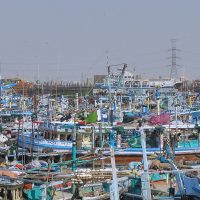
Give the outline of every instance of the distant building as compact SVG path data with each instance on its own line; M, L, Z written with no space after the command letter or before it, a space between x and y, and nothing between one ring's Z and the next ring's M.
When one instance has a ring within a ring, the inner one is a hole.
M94 84L99 83L104 83L105 79L106 79L106 75L94 75Z
M23 80L17 77L15 78L4 78L0 80L4 83L17 83Z
M32 91L34 86L34 85L33 83L22 80L20 80L16 83L18 84L12 88L14 89L16 93L25 94L23 95L28 96L31 89Z

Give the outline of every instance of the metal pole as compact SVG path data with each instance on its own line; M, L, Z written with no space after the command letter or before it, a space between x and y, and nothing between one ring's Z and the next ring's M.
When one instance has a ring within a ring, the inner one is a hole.
M99 141L100 143L99 145L102 149L103 147L103 140L102 136L103 138L102 131L102 124L100 122L99 127L99 137L100 137Z
M76 111L80 110L79 109L79 104L78 93L76 93Z
M141 141L143 153L144 170L144 171L141 176L142 188L142 190L143 200L151 200L151 194L150 181L148 171L148 164L146 150L146 135L143 130L143 128L140 129L141 137Z
M148 112L150 111L150 95L148 90L147 104Z
M198 148L200 145L200 127L198 125L197 129L198 127Z
M157 102L157 115L160 115L160 99L158 99Z
M102 150L103 146L103 136L102 129L102 125L100 122L99 127L99 133L100 141L100 145L99 145L101 149L101 155L103 158L103 148ZM102 159L101 162L101 168L104 169L104 159Z
M112 179L113 177L112 184L112 188L114 200L119 200L119 192L118 183L116 170L115 159L114 150L112 146L111 149L111 157L112 173Z
M111 87L110 72L110 66L108 66L108 80L109 94L109 124L110 122L112 126L113 124L113 104L111 94Z
M94 126L91 127L92 141L92 151L94 154L95 142L94 129L95 129ZM94 170L95 166L95 162L93 159L92 163L92 167Z
M30 140L30 148L31 160L33 160L33 144L34 132L33 119L32 120L32 128Z
M91 127L92 141L92 151L95 147L95 141L94 130L94 126Z
M157 109L157 115L160 115L160 92L158 87L156 90L156 95Z
M177 109L177 105L175 105L175 115L176 129L176 135L178 131L178 120Z
M76 128L75 119L76 115L74 118L74 126L72 138L72 171L75 172L76 168L76 156L77 152L75 151L77 151L76 146ZM72 194L75 195L76 191L76 184L73 184L72 187Z
M19 123L17 135L17 140L16 145L17 143L16 147L17 145L16 150L16 157L18 161L19 158L19 138L20 130L21 126L20 128L21 123L21 119L22 118L18 117Z
M76 169L76 156L77 152L76 147L76 126L74 121L74 126L72 140L72 171L74 172Z

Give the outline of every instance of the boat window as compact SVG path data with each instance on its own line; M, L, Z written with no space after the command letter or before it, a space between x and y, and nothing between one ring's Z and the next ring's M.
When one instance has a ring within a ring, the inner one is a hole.
M72 140L72 135L71 134L67 136L67 140Z
M60 134L60 140L65 140L65 134Z

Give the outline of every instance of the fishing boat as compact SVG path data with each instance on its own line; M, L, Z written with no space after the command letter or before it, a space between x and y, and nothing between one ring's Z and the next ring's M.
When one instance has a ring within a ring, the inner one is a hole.
M133 126L125 126L121 125L117 126L103 126L103 128L101 124L97 126L86 125L88 126L77 126L76 130L78 135L81 135L81 142L77 140L77 144L80 142L79 149L84 149L87 145L87 150L97 149L102 148L104 155L109 154L109 147L112 146L115 150L115 156L117 165L127 164L132 161L137 161L137 162L142 160L142 148L140 140L141 137L137 130L137 123ZM200 145L197 127L193 124L168 124L170 125L156 126L144 125L143 127L145 132L147 135L147 156L154 156L163 153L163 147L165 144L165 139L168 134L173 142L174 148L174 155L176 158L176 160L186 159L187 160L193 160L198 159L198 155L200 152Z
M144 126L143 128L147 135L147 146L146 150L147 156L153 156L158 155L163 153L163 147L165 146L165 142L166 134L170 135L171 141L174 141L171 143L174 147L174 155L176 160L183 160L181 159L190 160L194 160L199 159L198 156L200 152L199 138L197 130L195 129L195 125L189 125L186 124L182 125L171 125L170 127L167 125L163 125L162 127ZM124 134L121 134L121 147L114 146L116 149L115 153L116 161L118 164L128 163L132 161L142 161L142 154L141 137L137 130L130 129L128 128L124 130ZM116 140L116 136L110 137L115 140L110 142L112 144L116 144Z
M95 87L93 90L93 94L98 94L102 93L106 94L108 91L110 86L111 91L110 91L113 95L117 89L120 93L127 93L127 91L133 91L137 93L138 94L145 93L145 91L154 89L158 87L162 88L164 92L165 91L169 91L169 89L176 88L174 87L178 88L182 85L181 81L169 78L161 79L162 78L154 79L145 79L140 76L135 74L131 71L126 69L128 68L127 64L123 64L123 69L120 69L114 70L113 67L111 72L111 67L117 66L121 66L119 63L119 65L109 66L108 69L108 74L109 75L105 76L104 82L100 83L96 83Z
M5 135L1 134L0 135L0 155L4 155L8 153L6 152L10 149L10 145L9 147L6 143L8 140L8 139Z
M0 190L1 188L0 194L0 198L3 199L8 199L13 200L22 199L23 197L23 185L24 185L22 181L18 180L15 180L6 176L1 176L0 179Z
M24 133L19 135L18 142L19 147L24 148L30 150L32 147L32 151L39 152L43 152L48 151L46 152L56 151L54 152L63 151L67 151L71 150L72 146L72 141L70 140L62 140L57 138L53 139L50 138L53 136L48 135L48 138L47 137L46 138L47 134L44 135L44 133L39 132L30 133L32 132L24 132ZM55 133L53 137L57 136Z
M56 151L56 152L61 151L70 151L72 148L72 136L73 130L75 125L74 122L68 122L54 121L50 122L46 121L47 122L40 122L38 126L38 130L36 132L35 130L31 131L25 131L19 135L18 141L18 145L23 148L29 149L29 150L42 152L47 151L47 152Z

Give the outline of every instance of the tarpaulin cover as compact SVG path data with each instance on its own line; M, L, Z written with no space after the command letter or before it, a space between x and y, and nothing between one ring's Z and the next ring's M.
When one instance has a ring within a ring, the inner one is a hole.
M149 120L149 122L148 120L149 125L163 125L171 123L170 122L170 115L168 114L162 114L160 115L152 116Z

